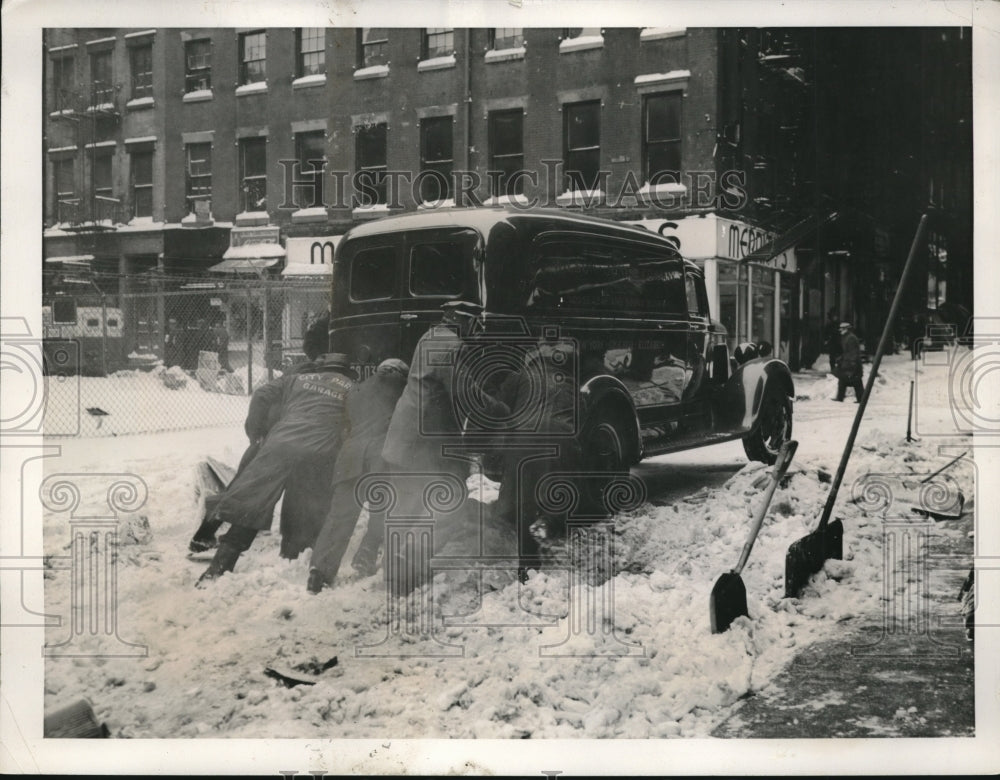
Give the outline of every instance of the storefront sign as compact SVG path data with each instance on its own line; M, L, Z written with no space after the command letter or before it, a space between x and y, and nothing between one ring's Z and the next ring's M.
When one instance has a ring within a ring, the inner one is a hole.
M280 228L277 226L262 226L258 227L235 227L230 231L231 247L236 247L245 246L253 244L280 244Z
M707 215L702 217L689 217L675 220L649 219L631 222L673 240L681 254L688 259L719 258L733 260L741 260L774 239L777 234L745 223L713 215ZM765 261L755 264L771 267L784 272L797 272L797 264L793 247Z
M723 218L717 218L718 229L717 236L717 256L724 259L741 260L777 238L775 233L744 223ZM797 265L794 248L790 248L764 262L759 264L787 272L797 272Z
M715 236L717 216L707 215L702 217L689 217L675 220L649 219L628 222L628 224L638 225L672 240L678 250L685 258L693 260L715 257Z
M283 275L331 275L336 246L342 238L337 236L304 237L286 238L286 265Z

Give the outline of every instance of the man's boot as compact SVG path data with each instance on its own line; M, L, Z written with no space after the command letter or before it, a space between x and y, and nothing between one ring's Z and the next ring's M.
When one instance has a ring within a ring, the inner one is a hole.
M189 550L194 553L198 553L205 552L216 547L217 543L215 535L223 521L213 518L203 520L199 528L189 543Z
M239 549L223 541L219 545L211 563L196 583L196 587L201 588L210 581L214 580L228 572L232 572L237 561L241 554Z
M322 573L317 569L311 567L307 581L307 591L312 594L316 594L320 593L326 584L327 584Z

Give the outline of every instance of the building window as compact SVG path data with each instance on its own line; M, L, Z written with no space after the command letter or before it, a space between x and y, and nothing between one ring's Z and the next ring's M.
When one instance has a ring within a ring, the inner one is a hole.
M239 146L240 183L242 194L242 208L244 212L262 211L266 210L266 137L240 139Z
M388 28L359 28L358 33L358 44L357 49L358 53L357 68L364 68L381 65L386 65L388 61Z
M513 175L524 168L523 139L523 109L519 109L492 112L489 116L490 180L491 194L494 196L523 194L523 177Z
M449 116L422 119L420 123L421 147L421 184L419 196L421 202L434 202L451 198L451 184L453 161L453 118Z
M454 54L454 32L452 28L425 28L423 32L421 59L430 59Z
M185 183L186 197L189 212L195 212L195 200L210 200L212 189L212 146L211 142L187 144L186 149L186 179Z
M324 165L326 157L326 145L325 132L321 130L299 133L295 135L296 155L299 165L299 171L296 180L303 183L311 182L312 187L301 187L300 192L311 192L311 197L302 201L292 199L299 208L323 207L324 201L323 187L324 183Z
M53 101L52 110L57 111L73 108L74 65L75 61L73 57L63 57L51 60L52 70L52 77Z
M748 337L758 342L767 341L773 345L774 341L775 285L775 272L768 269L752 267L748 270L752 274L751 283L752 294L751 309L751 331Z
M58 222L70 222L69 216L75 211L75 160L72 156L53 159L53 188L55 195L54 211Z
M96 154L93 159L92 165L93 169L92 176L94 194L99 197L108 198L113 198L112 171L112 154L104 153L106 154Z
M131 99L135 99L152 96L152 45L147 45L132 47L129 51L131 75Z
M100 105L112 102L114 94L114 86L112 74L112 50L107 50L90 54L90 62L93 96L91 105Z
M357 127L356 140L356 188L359 192L361 205L368 206L387 203L387 191L385 175L387 168L387 125L383 123L370 126Z
M134 217L152 217L153 213L153 150L135 151L130 154L130 177L131 199Z
M325 61L325 28L299 28L296 32L297 67L296 74L299 77L322 74L326 72Z
M523 46L523 28L492 28L490 31L490 49L496 50L513 49Z
M643 144L644 170L646 182L652 185L663 183L680 181L681 155L681 92L674 92L666 94L645 96L643 108Z
M240 34L239 39L240 73L239 84L244 85L266 81L266 31L257 32Z
M205 39L201 40L189 41L185 43L185 92L211 90L211 39Z
M566 183L566 191L588 191L597 188L600 163L600 100L564 105L564 164Z

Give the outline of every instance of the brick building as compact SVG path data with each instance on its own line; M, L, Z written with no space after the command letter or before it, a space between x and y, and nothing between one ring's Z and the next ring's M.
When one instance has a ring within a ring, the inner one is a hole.
M327 271L338 236L358 222L400 211L454 204L529 202L636 222L676 237L683 253L705 266L713 313L736 339L768 340L792 363L816 348L817 322L831 304L845 317L854 313L854 299L841 291L852 268L837 260L849 245L854 257L898 263L880 238L883 224L829 219L829 199L851 189L837 179L825 191L829 150L817 146L817 127L843 106L817 100L817 75L831 41L812 30L663 28L483 29L356 28L174 29L150 30L53 29L46 31L45 130L45 267L86 266L118 272L118 293L137 285L143 273L317 277ZM301 324L326 302L312 295L285 308L282 338L289 344L301 335ZM795 225L794 241L771 253L758 251ZM833 289L806 282L835 262ZM824 136L833 150L844 149L843 136Z

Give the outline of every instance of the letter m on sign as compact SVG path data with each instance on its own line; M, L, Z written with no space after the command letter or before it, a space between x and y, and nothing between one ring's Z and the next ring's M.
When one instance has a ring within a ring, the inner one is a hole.
M334 244L329 241L323 242L315 241L310 248L310 264L326 264L327 260L327 254L329 254L329 262L332 266L334 255Z

